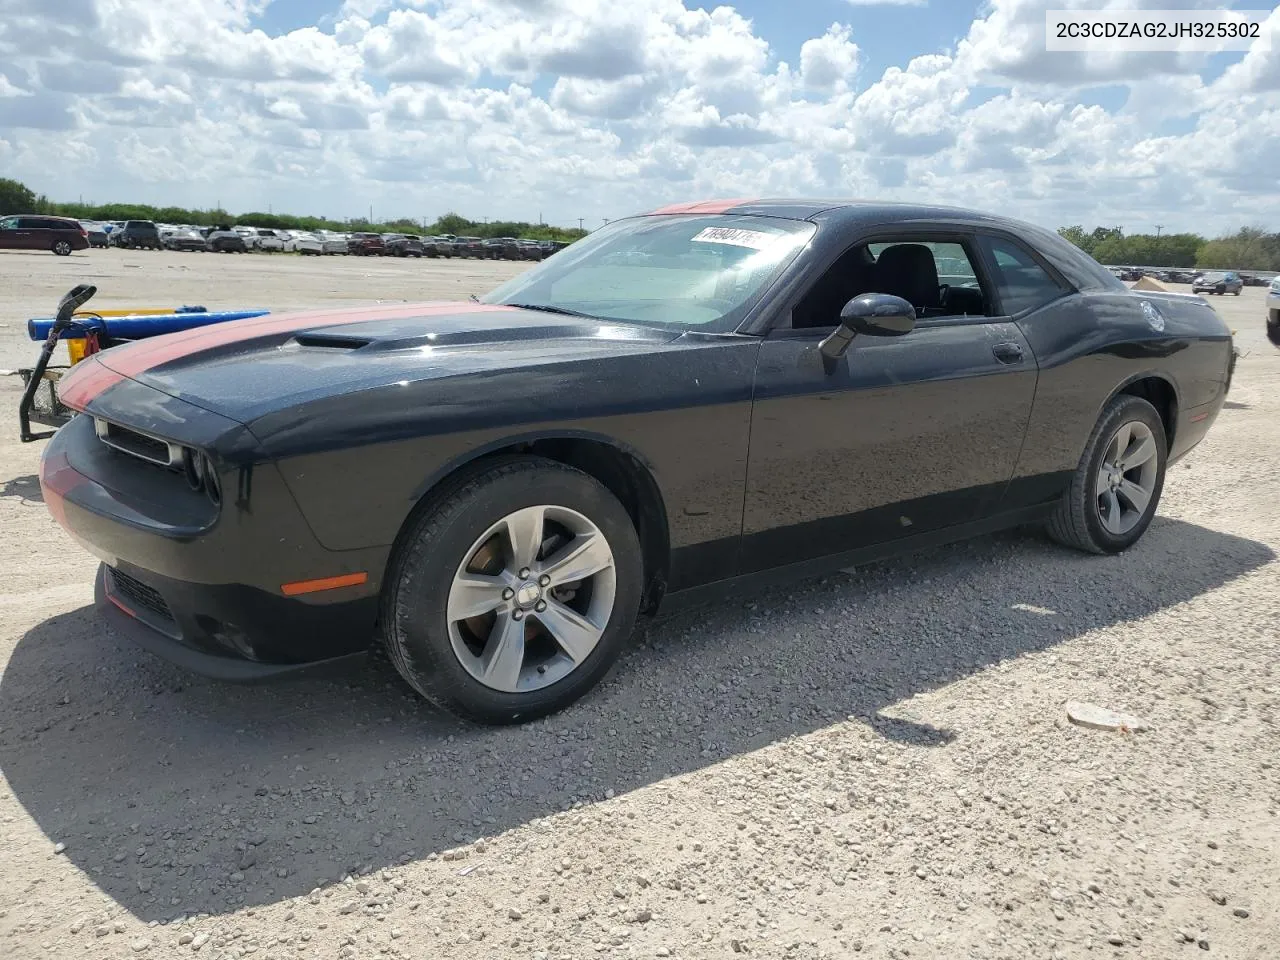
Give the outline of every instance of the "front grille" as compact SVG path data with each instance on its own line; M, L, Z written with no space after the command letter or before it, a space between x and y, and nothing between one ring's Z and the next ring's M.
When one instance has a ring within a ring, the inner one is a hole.
M136 579L113 568L110 570L111 580L111 592L123 601L127 601L165 621L172 623L174 618L167 604L158 591Z

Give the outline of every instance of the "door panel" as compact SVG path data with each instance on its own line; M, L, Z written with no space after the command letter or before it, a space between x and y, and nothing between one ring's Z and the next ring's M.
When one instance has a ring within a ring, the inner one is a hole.
M1036 385L1036 358L1016 325L1009 321L925 323L901 338L857 337L844 358L828 373L818 350L821 331L800 331L766 339L761 348L755 384L744 525L743 573L854 549L973 520L991 512L1014 470L1028 420Z

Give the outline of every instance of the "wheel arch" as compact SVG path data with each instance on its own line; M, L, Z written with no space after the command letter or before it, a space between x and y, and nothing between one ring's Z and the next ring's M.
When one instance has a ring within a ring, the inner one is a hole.
M1122 395L1132 395L1147 400L1159 412L1166 436L1166 450L1173 450L1180 400L1176 385L1171 378L1164 374L1154 371L1147 371L1133 376L1121 383L1105 401L1102 410L1116 397Z
M422 511L497 462L515 457L539 457L574 467L599 481L618 499L631 518L641 544L643 568L642 612L655 609L666 590L670 553L669 528L665 500L650 463L638 451L615 438L587 432L561 431L509 437L483 445L433 471L413 492L415 505L405 520L388 559L388 567L401 547L401 534L412 527L414 518Z

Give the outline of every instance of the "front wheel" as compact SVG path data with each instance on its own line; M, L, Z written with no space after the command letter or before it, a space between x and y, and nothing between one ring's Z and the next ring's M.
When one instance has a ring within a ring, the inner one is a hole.
M1051 537L1064 545L1099 554L1118 553L1133 545L1145 532L1154 515L1162 492L1167 460L1167 439L1161 418L1153 406L1141 397L1121 394L1106 406L1089 440L1068 489L1047 527Z
M54 242L52 247L52 251L55 255L62 256L69 256L72 251L71 244L66 240L59 240Z
M561 710L590 690L616 661L633 627L641 596L642 564L638 536L626 511L606 487L585 473L551 460L526 457L497 461L418 513L401 539L384 588L381 622L390 658L406 681L427 699L461 717L484 723L521 722Z

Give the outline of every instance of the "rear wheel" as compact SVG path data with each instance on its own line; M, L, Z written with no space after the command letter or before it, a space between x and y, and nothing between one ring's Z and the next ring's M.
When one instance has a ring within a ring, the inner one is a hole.
M1148 528L1161 496L1166 469L1167 441L1161 418L1153 406L1142 398L1123 394L1113 399L1103 412L1089 440L1070 485L1048 526L1050 537L1065 545L1100 554L1121 552L1135 543Z
M504 460L480 472L419 513L398 548L384 589L382 619L385 642L397 670L421 695L460 717L486 723L518 723L562 709L591 689L617 659L633 627L640 600L642 567L638 538L626 510L602 484L578 470L539 457Z
M64 239L59 239L52 244L52 252L59 256L70 256L72 249L70 242Z

